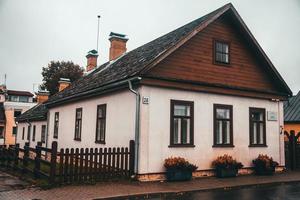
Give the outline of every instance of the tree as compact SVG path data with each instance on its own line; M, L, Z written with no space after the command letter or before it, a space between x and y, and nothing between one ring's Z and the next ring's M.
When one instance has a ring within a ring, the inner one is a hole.
M82 77L84 69L79 66L80 65L75 64L71 61L66 61L68 62L62 61L51 61L48 65L47 67L42 67L43 84L41 85L41 89L50 91L50 95L52 95L58 92L59 82L60 78L68 78L72 82Z

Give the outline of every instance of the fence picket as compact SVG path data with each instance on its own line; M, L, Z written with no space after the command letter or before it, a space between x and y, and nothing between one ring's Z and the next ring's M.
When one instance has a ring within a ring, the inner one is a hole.
M82 182L83 180L83 164L84 150L82 147L80 150L80 159L79 174L79 182Z
M75 159L74 172L74 182L77 182L78 180L78 166L79 158L78 160L79 154L79 150L77 147L75 150L75 156L74 154Z
M85 149L84 158L84 181L86 182L88 178L88 161L89 149L87 148Z
M70 170L69 175L70 173L69 180L72 184L73 180L73 175L74 173L73 172L74 168L73 170L74 166L73 168L74 160L74 148L71 148L70 155Z
M59 182L61 183L63 182L64 172L64 167L63 169L64 163L64 149L62 148L61 147L60 152L59 156L60 154L59 169Z
M69 174L69 149L67 148L65 152L65 156L64 167L64 182L68 182Z

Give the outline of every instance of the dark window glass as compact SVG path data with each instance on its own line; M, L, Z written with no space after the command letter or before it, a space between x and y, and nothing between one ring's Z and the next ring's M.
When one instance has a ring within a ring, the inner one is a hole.
M25 133L25 127L23 127L22 132L22 140L24 140L24 139L25 135L24 137Z
M18 102L19 100L19 96L10 95L9 97L8 95L8 99L9 101Z
M36 130L36 126L34 124L33 128L32 139L32 141L35 141Z
M96 131L96 140L94 141L101 143L105 143L105 139L106 123L106 104L101 104L103 105L98 105L97 108Z
M78 108L76 109L75 124L75 134L74 139L77 140L81 140L81 136L82 122L82 108Z
M216 41L214 42L215 62L219 63L228 64L229 64L229 44L225 42Z
M59 122L59 112L55 112L54 119L54 132L53 136L54 138L58 138L58 134Z
M230 105L224 105L214 104L214 146L231 146L233 145L232 116L232 106Z
M19 96L19 102L28 102L29 101L29 97L25 96Z
M15 118L21 115L21 111L19 110L15 110L14 112L14 116Z
M4 138L4 127L0 127L0 139Z
M41 142L44 143L45 143L46 133L46 125L42 125L41 128Z
M30 138L31 126L29 124L27 131L27 139L29 142Z
M15 136L17 133L17 127L13 127L12 134Z
M192 145L194 144L193 131L193 102L187 101L183 101L171 100L171 125L170 142L170 146L185 145Z
M266 144L266 130L265 113L265 109L261 108L249 108L249 112L250 130L250 146L265 146Z

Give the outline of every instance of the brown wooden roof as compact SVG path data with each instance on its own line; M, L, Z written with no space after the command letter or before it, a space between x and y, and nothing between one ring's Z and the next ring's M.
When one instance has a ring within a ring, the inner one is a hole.
M31 92L25 91L11 90L7 90L7 94L10 95L23 96L27 96L31 97L34 96Z

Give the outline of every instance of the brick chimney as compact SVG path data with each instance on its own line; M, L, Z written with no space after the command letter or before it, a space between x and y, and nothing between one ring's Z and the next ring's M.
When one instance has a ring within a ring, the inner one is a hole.
M92 70L96 67L97 67L97 63L98 53L96 50L92 50L88 52L86 56L87 60L87 63L86 72L88 72Z
M59 85L59 92L63 90L70 85L70 79L64 78L60 78L59 83L58 81Z
M48 92L49 91L39 90L36 94L37 103L42 103L48 100L49 96L50 93Z
M128 41L128 37L127 39L126 35L117 33L111 32L109 36L110 36L109 39L111 43L109 55L109 61L114 60L120 56L124 53L125 53L127 49L126 46L126 42Z

